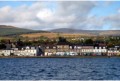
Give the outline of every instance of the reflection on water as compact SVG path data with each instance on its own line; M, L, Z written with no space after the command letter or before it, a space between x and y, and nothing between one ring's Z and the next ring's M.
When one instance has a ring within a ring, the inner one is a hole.
M115 57L113 58L0 58L0 79L3 80L17 80L15 79L23 80L21 79L30 80L46 80L50 79L55 80L77 80L75 79L80 80L82 79L87 80L119 80L120 78L120 58Z

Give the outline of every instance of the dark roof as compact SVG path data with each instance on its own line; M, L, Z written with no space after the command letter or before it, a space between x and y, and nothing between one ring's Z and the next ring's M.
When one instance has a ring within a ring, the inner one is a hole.
M95 46L92 44L84 44L81 46Z
M100 43L99 46L106 46L106 44L102 43Z
M82 46L84 44L70 44L70 46Z

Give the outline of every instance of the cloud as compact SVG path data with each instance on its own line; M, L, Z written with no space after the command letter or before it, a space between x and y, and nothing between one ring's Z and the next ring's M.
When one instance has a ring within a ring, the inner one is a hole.
M89 17L89 15L92 9L96 7L97 3L98 2L92 1L66 1L50 2L43 2L39 1L37 2L33 2L33 4L29 6L24 4L15 8L16 7L7 6L1 7L0 10L0 24L18 26L16 27L27 28L36 30L41 29L39 30L44 30L60 28L68 28L85 29L102 29L102 27L105 23L107 19L107 22L110 18L110 22L113 22L112 26L119 25L114 22L116 20L120 20L117 16L113 15L114 16L105 17L101 17L93 16ZM54 7L47 6L51 4L51 3L57 5Z
M5 7L0 8L0 22L2 22L13 21L12 17L10 16L12 15L8 13L12 11L10 10L13 9L9 6L5 6Z
M10 25L19 27L24 28L30 29L28 28L32 29L29 27L33 27L40 26L40 24L38 22L34 21L29 21L25 22L13 22L15 23L11 22L0 23L2 25Z
M109 22L110 26L110 29L120 29L120 22L119 24L120 20L120 13L116 13L118 14L113 14L106 17L105 18L105 22L106 20L108 24Z

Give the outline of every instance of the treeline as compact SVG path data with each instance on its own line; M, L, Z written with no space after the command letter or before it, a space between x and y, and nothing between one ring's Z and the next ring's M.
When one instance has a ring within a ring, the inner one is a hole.
M104 44L108 47L119 46L120 46L120 36L116 36L104 37L96 37L82 38L66 38L60 37L52 39L49 38L44 36L40 36L39 38L35 39L30 39L27 37L17 37L11 40L1 39L0 42L0 49L4 49L7 43L8 44L10 43L16 45L17 47L22 46L34 46L43 45L56 44L61 41L65 43L68 42L71 44L87 45Z

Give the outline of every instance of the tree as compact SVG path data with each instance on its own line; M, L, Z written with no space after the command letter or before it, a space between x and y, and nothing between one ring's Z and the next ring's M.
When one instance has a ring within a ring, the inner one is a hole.
M85 42L85 44L93 44L93 40L91 39L86 39Z
M0 49L5 49L6 47L6 45L2 43L0 45Z
M20 48L21 48L25 45L24 44L21 40L22 39L18 39L17 43L17 47Z
M6 40L5 39L1 39L0 42L2 43L6 43Z
M110 41L107 45L107 47L113 47L115 45L111 42Z
M24 44L26 46L31 46L32 44L33 43L29 41L25 41Z
M61 37L59 37L59 42L67 42L65 38Z

